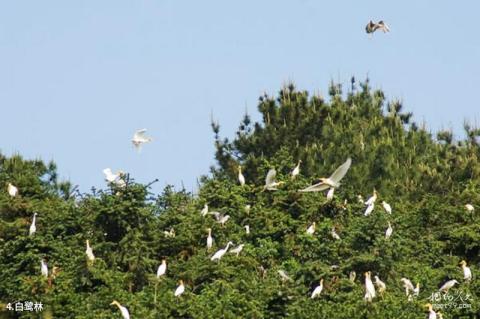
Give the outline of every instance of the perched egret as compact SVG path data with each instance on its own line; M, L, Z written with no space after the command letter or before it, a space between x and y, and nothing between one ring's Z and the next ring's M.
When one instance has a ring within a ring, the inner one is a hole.
M208 208L209 210L208 205L209 204L205 204L203 208L200 213L201 213L201 216L206 216L208 213Z
M306 233L310 235L313 235L315 232L316 223L314 222L307 228Z
M276 170L272 168L272 169L269 170L266 177L265 182L264 190L274 191L279 189L276 187L284 183L282 182L277 182L276 179Z
M116 305L120 311L123 318L124 319L130 319L130 315L128 309L120 304L119 302L114 300L111 304L112 305Z
M250 226L249 225L245 225L245 227L244 225L245 231L247 235L250 234Z
M316 192L323 191L329 188L337 188L340 186L340 182L348 171L351 165L351 160L349 157L341 166L337 168L331 176L327 178L321 178L319 183L310 186L304 189L300 190L300 192Z
M46 262L43 258L41 261L41 273L44 277L48 277L48 267Z
M247 204L246 206L245 204L244 210L247 215L249 215L251 209L251 205Z
M458 284L458 281L454 279L452 280L450 280L444 283L439 290L440 291L447 293L449 289L450 289L456 284Z
M181 280L179 281L179 285L176 289L174 295L176 297L178 297L184 293L185 289L184 285L183 280Z
M337 233L335 227L332 227L331 234L331 235L335 240L339 240L341 239L339 235Z
M213 244L213 239L211 235L211 230L212 232L211 228L208 228L207 231L208 231L207 242L207 251L208 251L212 248Z
M321 294L321 293L323 289L323 279L321 279L319 284L313 291L311 295L311 299L313 299Z
M93 263L95 259L95 257L93 253L93 251L90 245L89 240L86 240L86 251L85 251L87 258L90 263Z
M364 213L364 216L369 216L373 211L375 206L372 202L372 204L368 205Z
M243 249L244 247L244 244L240 244L240 245L230 251L230 253L235 254L236 254L237 258Z
M120 171L115 174L113 174L112 170L109 168L105 168L103 171L103 172L105 176L105 180L110 183L114 183L116 185L120 187L125 187L126 185L125 181L121 178L124 176L124 173Z
M471 269L467 266L467 262L464 260L463 259L460 263L463 270L464 278L465 281L470 281L472 278L472 274Z
M419 295L420 289L420 285L418 281L414 289L413 290L413 296L418 297Z
M382 201L382 205L385 211L389 214L391 214L392 213L392 209L391 205L384 201Z
M467 204L466 203L465 208L468 212L473 212L475 208L474 207L472 204Z
M349 275L349 279L352 283L355 282L356 276L356 272L354 271L350 271Z
M18 188L12 184L10 183L8 183L7 190L9 194L11 197L15 197L18 193Z
M331 187L333 188L330 188L326 195L327 201L331 201L333 199L334 195L335 188Z
M369 206L370 205L375 204L376 201L378 197L378 194L376 190L374 188L373 195L366 200L368 201L365 201L365 205Z
M230 241L229 241L226 246L226 247L217 251L211 258L212 261L216 260L220 260L225 254L228 250L230 245L232 245L234 244Z
M299 176L300 170L300 166L302 162L303 161L299 160L297 166L292 170L291 174L291 178L294 179L298 174Z
M372 272L369 271L365 272L365 285L366 293L364 298L367 302L371 302L373 298L375 298L376 295L375 288L371 279L371 273Z
M175 236L175 232L174 228L170 228L170 230L168 231L165 230L164 233L165 237L172 238L176 237Z
M147 143L152 141L152 138L146 136L145 134L147 130L145 129L140 129L142 130L137 130L134 134L133 139L132 137L132 142L137 151L140 151L142 146L142 144Z
M391 236L393 232L393 229L390 222L388 222L388 227L385 233L385 238L388 240Z
M34 235L34 234L36 231L36 217L37 213L34 213L33 216L32 222L29 229L29 234L30 236Z
M165 259L163 259L157 270L157 274L156 275L157 279L158 279L166 273L167 268L167 264Z
M386 289L386 284L382 281L380 280L378 276L373 277L375 278L375 285L377 286L379 293L383 293Z
M367 25L366 25L365 29L367 34L371 34L378 30L380 30L386 33L390 31L390 29L386 23L382 20L381 19L378 23L374 23L371 19Z
M359 203L363 204L364 202L363 196L361 195L357 195L357 199L358 203Z
M292 278L290 278L284 270L278 270L278 274L279 274L283 282L288 281L293 281Z
M241 166L238 166L238 180L241 186L245 185L245 178L243 174L242 175L242 171Z
M401 278L402 283L403 282L406 294L406 296L409 296L410 294L410 290L413 294L414 289L415 289L412 283L409 279L405 278Z
M437 315L435 311L434 312L432 304L429 303L424 306L428 308L429 314L428 319L437 319Z

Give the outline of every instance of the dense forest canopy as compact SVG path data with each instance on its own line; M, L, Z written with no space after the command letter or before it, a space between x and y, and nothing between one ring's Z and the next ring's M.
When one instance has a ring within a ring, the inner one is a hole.
M198 196L168 187L159 195L150 193L150 185L137 184L132 176L122 175L127 184L110 183L103 189L81 194L68 182L58 182L55 164L0 155L0 308L19 301L41 301L46 307L41 313L44 318L122 318L114 300L126 307L132 318L420 318L428 316L427 303L444 304L448 301L432 301L431 297L446 281L455 279L459 282L447 293L465 299L469 307L451 307L441 310L445 319L479 313L480 286L475 275L479 272L480 224L476 212L466 208L466 203L476 207L480 204L479 130L465 124L466 138L456 142L451 131L441 131L435 136L412 121L412 114L404 112L401 101L386 101L384 92L370 89L368 80L358 85L353 81L346 94L339 84L331 83L328 100L287 85L274 97L265 94L259 98L258 109L263 121L254 124L246 114L233 140L222 138L219 123L212 123L215 139L217 165L213 166L211 175L202 177ZM328 176L348 158L352 159L351 167L331 201L323 193L302 193L298 191ZM383 280L387 288L369 302L364 299L367 271ZM264 190L265 176L272 167L277 171L278 191ZM212 261L211 256L229 242L232 250L243 244L239 254L228 252L219 260ZM4 318L37 318L39 313L6 311L0 314ZM421 289L418 294L407 296L401 278L407 278ZM378 197L372 213L365 217L365 202L376 190ZM473 280L465 281L460 263L464 259L473 272ZM314 300L310 297L322 278L323 290ZM157 278L157 270L165 258L167 267L165 274ZM85 252L87 239L96 259L89 260ZM173 294L182 280L186 291L177 297ZM213 248L207 249L208 228L213 236ZM290 172L300 162L300 174L293 179ZM237 181L239 166L246 181L244 186ZM9 194L9 183L18 188L18 195ZM384 211L383 200L392 206L392 214ZM48 266L47 276L41 273L41 260ZM393 231L389 239L384 235L389 224ZM30 229L34 215L36 230L32 235ZM315 222L314 233L305 231ZM223 223L217 221L227 215L231 217ZM206 204L210 213L200 213Z

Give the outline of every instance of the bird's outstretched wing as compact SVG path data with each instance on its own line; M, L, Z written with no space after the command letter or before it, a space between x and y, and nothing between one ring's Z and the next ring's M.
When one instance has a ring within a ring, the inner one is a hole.
M351 158L348 158L342 165L338 167L335 171L329 178L331 180L336 184L345 176L349 169L351 165Z
M329 185L324 183L325 182L321 182L316 184L315 184L308 187L304 189L298 191L301 192L316 192L323 191L331 187Z
M267 174L265 181L265 185L268 186L274 183L275 183L276 171L275 169L270 169Z
M144 139L146 138L145 134L147 130L148 129L141 129L137 131L134 134L134 139Z

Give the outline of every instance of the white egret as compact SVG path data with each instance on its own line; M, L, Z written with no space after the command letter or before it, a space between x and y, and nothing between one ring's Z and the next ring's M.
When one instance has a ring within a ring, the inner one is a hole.
M124 175L125 174L121 171L120 171L115 174L113 174L112 170L109 168L105 168L103 171L103 172L105 176L105 180L110 183L114 183L116 185L120 187L122 187L126 186L126 184L124 180L122 178Z
M416 285L416 286L413 290L413 296L414 296L418 297L419 295L420 289L420 285L418 281Z
M241 244L235 248L229 251L231 252L229 253L236 254L237 258L243 249L244 248L244 244Z
M245 231L247 235L250 234L250 226L249 225L245 225L245 227L244 225Z
M288 281L293 281L292 278L290 278L284 270L278 270L278 274L279 274L283 282Z
M156 275L157 279L158 279L166 273L167 268L167 264L165 259L163 259L157 270L157 274Z
M372 202L372 204L368 205L364 213L364 216L369 216L373 211L375 206Z
M218 212L210 212L209 214L213 215L218 223L220 223L222 227L223 227L228 220L229 220L230 216L228 215L223 215L222 213Z
M208 231L207 242L207 251L208 251L212 248L213 244L213 239L211 235L211 230L212 232L211 228L208 228L207 231Z
M200 213L201 213L201 216L206 216L208 213L208 208L209 210L208 205L209 204L205 204L203 208Z
M175 232L174 228L170 228L170 230L168 231L165 230L163 233L164 233L165 237L170 238L174 238L175 236Z
M247 215L249 214L251 209L251 205L247 204L246 206L245 204L244 210Z
M274 191L279 189L276 188L285 182L277 182L276 179L276 170L272 168L272 169L269 170L266 177L265 182L264 190Z
M310 186L304 189L300 190L300 192L316 192L323 191L329 188L337 188L340 186L340 182L348 171L351 165L351 160L349 157L342 165L338 167L330 177L326 178L321 178L319 183Z
M13 197L17 196L18 192L18 188L12 184L10 183L8 183L7 190L10 196Z
M402 283L403 282L406 294L406 296L408 296L410 295L410 291L413 292L415 288L414 287L412 283L409 279L405 278L401 278Z
M238 167L238 180L241 186L244 186L245 184L245 178L243 174L242 175L242 170L240 164Z
M444 283L439 290L440 291L447 293L449 289L450 289L456 284L458 284L458 281L454 279L452 280L450 280Z
M48 267L46 262L43 258L41 261L41 273L44 277L48 277Z
M232 245L234 244L230 241L229 241L226 246L225 248L219 250L211 257L211 261L219 260L225 255L228 250L231 244Z
M299 176L300 170L300 166L302 162L303 161L299 160L297 166L292 170L291 174L291 178L294 179L298 174Z
M437 319L443 319L443 314L442 313L438 311L436 314L437 314Z
M465 208L468 212L473 212L475 208L474 207L472 204L467 204L466 203Z
M365 275L365 285L366 293L364 298L367 302L371 302L376 295L375 288L371 279L371 273L372 272L368 271L364 273Z
M388 222L388 227L385 233L385 238L388 240L391 236L393 232L393 229L390 222Z
M327 201L331 201L333 199L334 195L335 188L331 187L333 188L330 188L326 195Z
M140 151L142 146L142 144L144 144L152 141L152 139L151 137L147 137L145 134L147 130L145 129L140 129L142 130L137 130L134 134L133 139L132 137L132 142L137 151Z
M312 235L315 233L316 223L314 222L307 228L306 232L307 234Z
M112 305L116 305L120 311L123 318L124 319L130 319L130 315L128 309L120 304L118 301L114 300L111 304Z
M356 272L354 271L350 271L349 275L349 279L352 283L355 282L356 276Z
M362 195L357 195L357 201L362 204L364 203L364 200Z
M428 319L437 319L437 315L435 311L434 312L432 304L429 303L424 306L428 308L429 314Z
M29 234L30 236L34 235L34 234L36 231L36 219L37 213L34 213L33 216L32 222L29 229Z
M386 289L386 284L382 281L380 280L378 276L373 277L375 278L375 285L377 286L379 293L383 293Z
M365 205L370 205L375 204L376 201L378 197L378 193L374 188L373 195L366 200L368 201L365 201Z
M382 205L385 211L389 214L391 214L392 213L392 209L391 205L384 201L382 201Z
M464 260L463 259L460 263L463 270L464 278L465 281L470 281L472 278L472 273L470 267L467 266L467 262Z
M93 263L95 259L95 257L93 253L93 250L90 245L89 240L86 240L86 251L85 251L87 258L90 263Z
M335 227L332 227L331 233L332 237L336 240L340 240L341 239L340 237L337 233Z
M179 281L179 285L176 289L174 295L176 297L178 297L184 293L185 289L183 280L181 280Z
M320 295L323 289L323 279L321 279L319 284L313 291L311 295L311 299L313 299Z
M382 20L381 20L377 23L376 23L371 20L368 23L365 28L367 34L371 34L378 30L380 30L386 33L390 31L390 29L386 23Z

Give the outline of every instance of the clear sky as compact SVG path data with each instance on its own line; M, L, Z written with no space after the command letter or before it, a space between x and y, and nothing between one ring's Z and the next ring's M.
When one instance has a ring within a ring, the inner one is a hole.
M480 103L476 91L480 74L480 39L477 20L480 7L479 1L323 1L311 0L289 1L270 0L216 1L142 0L28 1L0 2L0 151L8 155L18 152L28 158L52 159L58 164L61 177L79 185L84 192L92 186L104 186L102 169L106 167L128 171L139 181L146 183L158 177L157 191L167 184L184 185L189 189L195 188L197 177L208 172L213 160L213 135L209 126L211 113L221 123L223 135L232 136L245 110L257 118L256 104L258 96L265 91L274 95L286 81L294 81L298 88L326 94L330 79L348 84L352 74L362 80L368 74L374 87L383 89L388 97L403 99L406 111L413 111L417 122L426 121L430 129L452 128L459 136L465 118L475 124L480 118ZM146 127L155 140L138 155L130 144L133 131ZM369 19L383 19L390 25L391 33L386 35L379 33L370 38L363 30Z

